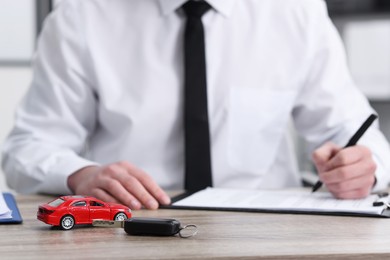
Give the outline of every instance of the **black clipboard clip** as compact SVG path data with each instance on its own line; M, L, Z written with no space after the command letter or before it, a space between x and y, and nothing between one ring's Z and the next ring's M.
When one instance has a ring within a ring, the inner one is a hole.
M386 206L387 209L390 209L390 203L388 199L389 198L389 194L388 192L384 192L382 193L378 193L378 199L372 203L374 207L379 207Z

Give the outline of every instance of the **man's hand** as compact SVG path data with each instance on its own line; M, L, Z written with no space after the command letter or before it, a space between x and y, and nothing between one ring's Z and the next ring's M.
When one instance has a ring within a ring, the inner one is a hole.
M336 198L343 199L354 199L363 198L369 195L375 183L375 177L376 165L372 157L371 151L366 147L357 145L349 147L343 149L332 143L327 143L313 153L313 160L319 173L320 180L325 184L327 188Z
M75 194L90 195L107 202L117 202L128 206L132 209L139 209L143 206L149 209L157 209L159 204L160 203L166 205L170 203L170 198L157 184L153 179L144 172L127 162L119 162L100 167L96 166L86 167L72 174L68 179L68 185Z

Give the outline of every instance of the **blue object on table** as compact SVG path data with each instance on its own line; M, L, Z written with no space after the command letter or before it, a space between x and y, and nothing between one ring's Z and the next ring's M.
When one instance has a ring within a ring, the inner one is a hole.
M4 200L5 200L9 208L12 212L12 218L2 219L0 219L0 224L21 224L23 220L22 219L21 215L17 206L16 201L14 197L11 193L6 193L8 192L4 193L3 194Z

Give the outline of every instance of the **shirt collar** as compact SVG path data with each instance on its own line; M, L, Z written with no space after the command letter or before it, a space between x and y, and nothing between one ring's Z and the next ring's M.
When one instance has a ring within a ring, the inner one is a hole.
M229 17L233 10L234 4L235 4L237 0L207 0L207 1L216 11L221 13L222 14L227 17ZM172 12L176 10L188 0L158 0L163 15L167 15Z

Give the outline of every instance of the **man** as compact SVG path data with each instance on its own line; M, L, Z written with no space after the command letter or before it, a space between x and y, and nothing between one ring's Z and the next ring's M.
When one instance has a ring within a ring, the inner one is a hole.
M370 128L356 146L341 149L362 123L373 111L364 96L356 89L349 75L341 42L327 15L325 4L319 0L208 0L209 7L204 7L197 17L184 7L186 0L117 0L111 1L95 0L75 1L69 0L63 2L47 20L39 41L34 64L34 76L31 87L17 113L15 127L4 146L3 165L9 185L19 191L30 192L89 194L107 201L119 201L137 210L143 206L152 210L171 201L163 190L186 188L199 180L187 173L193 168L211 168L213 186L252 189L267 189L300 186L300 180L288 136L288 123L292 117L297 132L309 143L321 180L334 196L342 199L361 198L376 190L386 188L390 180L389 149L388 144L376 125ZM210 143L210 151L199 150L196 156L190 156L187 134L193 129L187 125L188 102L196 107L195 95L204 96L205 92L192 95L187 92L190 84L195 92L207 85L207 103L196 108L202 110L201 121L208 124L209 140L197 139L193 143ZM196 31L196 37L189 36L192 29ZM198 170L196 174L202 175L204 170Z

